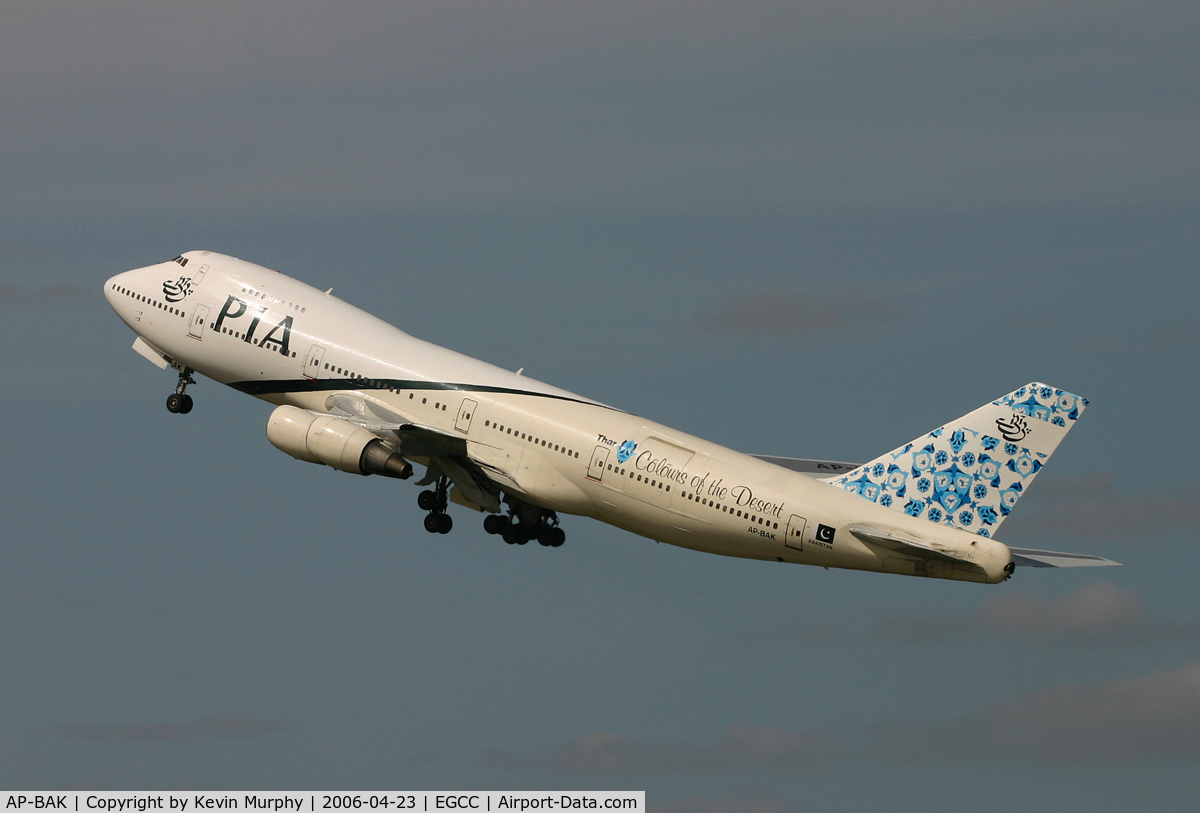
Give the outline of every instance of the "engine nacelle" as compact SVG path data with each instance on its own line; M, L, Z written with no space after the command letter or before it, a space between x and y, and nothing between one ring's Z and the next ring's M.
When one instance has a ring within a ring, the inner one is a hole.
M413 474L412 466L371 432L351 422L332 415L314 413L292 406L285 405L277 408L270 416L267 426L267 436L271 443L282 451L301 460L326 465L342 471L363 475L376 474L405 480Z

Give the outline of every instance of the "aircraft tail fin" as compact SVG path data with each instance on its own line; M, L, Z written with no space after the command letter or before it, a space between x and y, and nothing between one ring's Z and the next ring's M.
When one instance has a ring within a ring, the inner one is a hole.
M848 473L821 479L904 514L991 537L1086 407L1087 399L1035 381Z

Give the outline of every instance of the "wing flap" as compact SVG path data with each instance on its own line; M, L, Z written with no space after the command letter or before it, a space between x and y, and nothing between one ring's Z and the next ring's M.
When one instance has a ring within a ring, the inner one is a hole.
M153 363L161 369L166 369L170 363L170 358L164 353L148 343L140 335L131 346L137 353Z

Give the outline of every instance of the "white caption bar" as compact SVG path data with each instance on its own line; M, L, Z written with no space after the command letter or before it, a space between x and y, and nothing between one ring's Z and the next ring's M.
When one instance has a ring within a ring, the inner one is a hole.
M2 813L26 813L30 811L73 811L111 813L144 813L148 811L173 811L177 813L197 813L210 810L267 811L274 813L345 813L349 811L377 811L389 813L406 813L410 811L493 811L600 810L645 811L645 791L483 791L273 792L223 792L160 792L12 792L0 794L5 801Z

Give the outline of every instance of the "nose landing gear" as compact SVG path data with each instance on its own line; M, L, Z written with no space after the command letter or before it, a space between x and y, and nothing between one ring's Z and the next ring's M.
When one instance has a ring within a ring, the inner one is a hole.
M167 397L166 406L169 412L179 414L187 414L193 409L193 399L186 392L186 386L196 384L195 380L191 377L192 369L187 367L180 367L179 379L174 393Z

